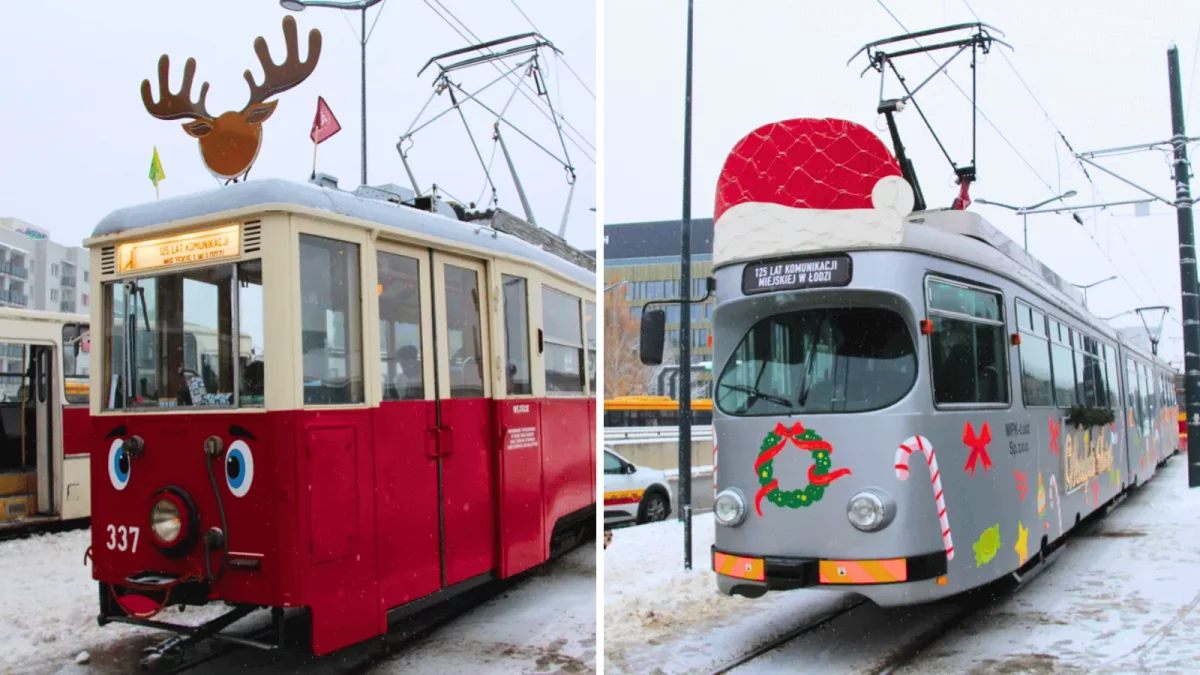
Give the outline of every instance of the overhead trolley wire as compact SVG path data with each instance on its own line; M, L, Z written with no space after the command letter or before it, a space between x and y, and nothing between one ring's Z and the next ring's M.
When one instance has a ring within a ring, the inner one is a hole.
M1029 94L1035 103L1041 110L1047 120L1055 130L1074 158L1074 150L1061 128L1056 124L1046 109L1034 93L1032 89L1021 75L1007 55L1003 50L997 50L1000 54L1014 74ZM969 0L961 0L977 21L983 21L967 1ZM1077 161L1077 164L1091 183L1092 179L1083 163Z
M588 86L576 72L571 67L564 57L562 61L564 65L591 97L595 100L596 96ZM509 0L517 10L526 20L535 31L541 34L541 32L524 11L519 6L515 0Z
M998 51L1038 107L1043 113L1046 119L1053 127L1064 144L1074 157L1075 151L1062 130L1056 123L1026 81L1021 75L1015 65L1003 50ZM1133 259L1143 277L1156 296L1159 296L1159 292L1145 270L1137 255L1131 254ZM1095 192L1103 197L1083 162L1076 162ZM1083 228L1119 274L1120 270L1108 254L1101 249L1099 243L1086 228ZM1132 290L1140 302L1146 302L1129 281L1120 275L1128 287ZM1122 228L1118 227L1116 231L1132 252L1133 249ZM983 21L971 6L968 0L962 0L964 5L978 21Z
M439 0L424 0L425 4L445 23L469 44L483 42L462 20L456 16ZM594 152L596 148L583 134L561 115L548 113L529 96L525 89L530 86L519 76L516 85L521 91L522 96L534 106L537 111L552 122L557 124L556 120L560 120L572 131L579 136L579 140ZM569 133L564 136L594 164L596 160ZM451 18L452 22L432 5L435 4ZM491 65L499 71L503 72L499 65L492 60ZM495 54L494 50L487 48L488 53ZM462 26L463 31L457 27L454 22ZM506 76L510 83L513 81Z
M1050 192L1054 193L1054 188L989 118L983 110L976 105L978 112L1000 137ZM1030 95L1074 157L1075 152L1059 126L1055 123L1010 59L1000 50L1001 55ZM1081 228L1124 283L1133 293L1140 303L1144 303L1145 299L1103 248L1100 243L1087 228L1080 225ZM911 32L895 14L880 0L875 0L906 34ZM1134 254L1133 258L1139 270L1156 296L1159 296L1158 290L1150 279L1139 259ZM964 98L971 99L947 71L946 76ZM1094 190L1099 193L1094 181L1081 162L1077 162ZM963 0L964 5L975 17L977 21L982 21L967 1ZM1117 228L1118 233L1130 248L1132 247L1121 228ZM937 60L931 55L926 53L930 60L937 64ZM921 42L914 40L920 47Z
M1053 187L1049 181L1043 177L1029 161L999 129L976 103L976 108L979 114L1010 148L1047 188L1050 192L1054 192ZM883 0L875 0L881 6L906 33L911 32L883 2ZM969 101L973 99L963 90L949 73L944 73L954 87ZM937 60L926 51L926 56L937 65ZM914 39L914 42L920 46L920 42Z

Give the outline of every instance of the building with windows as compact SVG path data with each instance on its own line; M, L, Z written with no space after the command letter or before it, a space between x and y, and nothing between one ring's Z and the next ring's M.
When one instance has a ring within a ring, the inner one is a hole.
M62 245L51 240L49 232L16 218L0 217L0 306L52 311L86 313L90 311L88 292L89 270L89 258L85 250L79 247Z
M620 298L620 302L627 303L634 318L639 320L645 304L652 301L678 298L680 293L681 220L611 224L604 226L604 288L619 284L604 295L606 304ZM713 223L712 218L692 219L691 255L692 299L704 297L706 285L705 280L713 275L712 251ZM711 299L703 303L690 305L692 361L695 365L712 361L712 350L710 341L714 303ZM664 364L677 364L680 335L680 305L672 304L659 307L666 310L667 343ZM693 378L697 390L711 388L712 372L705 369L696 369ZM655 392L669 396L671 391Z

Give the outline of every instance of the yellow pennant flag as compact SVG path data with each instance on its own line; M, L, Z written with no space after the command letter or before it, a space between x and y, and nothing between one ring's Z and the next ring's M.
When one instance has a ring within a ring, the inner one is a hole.
M156 146L155 145L153 153L152 162L149 173L149 177L157 189L159 181L160 181L166 178L165 172L163 170Z

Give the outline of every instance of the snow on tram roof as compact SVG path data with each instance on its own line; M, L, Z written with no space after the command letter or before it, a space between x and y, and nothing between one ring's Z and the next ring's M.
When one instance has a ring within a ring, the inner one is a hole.
M372 222L388 228L421 234L484 247L528 259L585 285L595 286L595 274L517 237L501 232L494 232L486 222L466 222L338 189L274 178L243 182L211 190L120 208L102 218L93 230L92 237L118 234L166 223L255 206L291 205L315 209Z

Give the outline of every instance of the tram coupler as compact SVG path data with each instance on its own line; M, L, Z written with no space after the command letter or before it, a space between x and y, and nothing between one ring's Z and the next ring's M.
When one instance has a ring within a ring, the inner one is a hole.
M174 635L159 643L144 648L139 663L141 670L148 670L156 666L165 659L174 660L182 657L186 638L180 635Z

